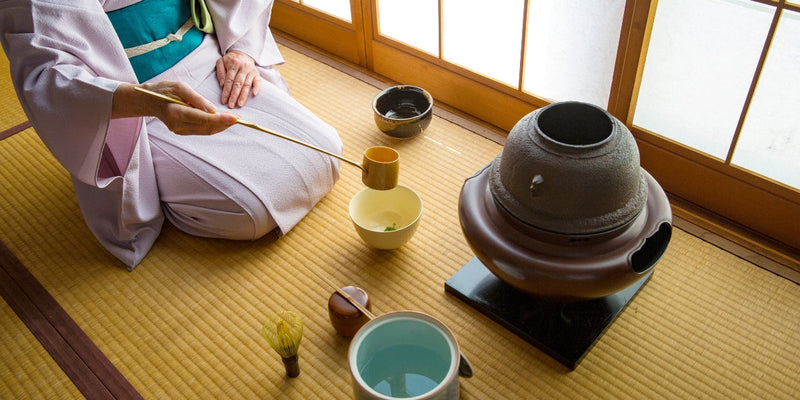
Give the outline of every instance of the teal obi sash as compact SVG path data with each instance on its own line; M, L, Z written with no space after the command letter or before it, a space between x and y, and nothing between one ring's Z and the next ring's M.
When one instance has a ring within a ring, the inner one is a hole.
M138 3L106 13L123 45L139 82L144 82L173 66L199 46L205 34L192 25L190 2L186 0L144 0Z

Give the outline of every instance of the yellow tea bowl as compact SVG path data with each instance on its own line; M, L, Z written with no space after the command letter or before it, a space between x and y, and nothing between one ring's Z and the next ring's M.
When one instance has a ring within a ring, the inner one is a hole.
M377 190L366 188L357 193L351 200L349 206L349 215L359 236L369 246L378 249L394 249L400 247L411 239L418 225L422 212L422 200L415 191L403 185L399 185L389 190Z

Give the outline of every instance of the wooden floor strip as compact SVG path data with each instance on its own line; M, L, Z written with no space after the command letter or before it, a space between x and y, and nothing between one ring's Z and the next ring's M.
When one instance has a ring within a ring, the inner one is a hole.
M87 399L144 399L138 392L58 303L4 244L0 241L0 294Z

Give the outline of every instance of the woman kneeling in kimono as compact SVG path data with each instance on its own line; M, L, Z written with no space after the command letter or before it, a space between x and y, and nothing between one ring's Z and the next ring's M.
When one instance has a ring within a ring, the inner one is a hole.
M0 3L1 40L11 65L11 75L21 104L43 142L71 175L84 220L99 241L131 269L142 260L159 234L165 217L182 231L205 237L250 240L272 233L282 235L299 222L320 199L331 190L339 175L337 159L278 138L235 124L240 117L341 155L342 145L336 131L293 99L278 71L271 66L284 62L268 27L272 1L204 0L75 0L56 2L10 0ZM138 86L183 100L194 108L166 102L133 89ZM235 109L235 114L220 110Z

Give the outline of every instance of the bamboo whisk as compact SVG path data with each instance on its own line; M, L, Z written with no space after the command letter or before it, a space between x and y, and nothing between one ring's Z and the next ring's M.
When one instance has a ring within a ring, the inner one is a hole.
M286 371L287 376L292 377L298 376L300 372L297 352L302 338L303 326L300 316L293 312L289 311L281 311L270 316L264 324L262 328L262 335L268 343L282 358Z

